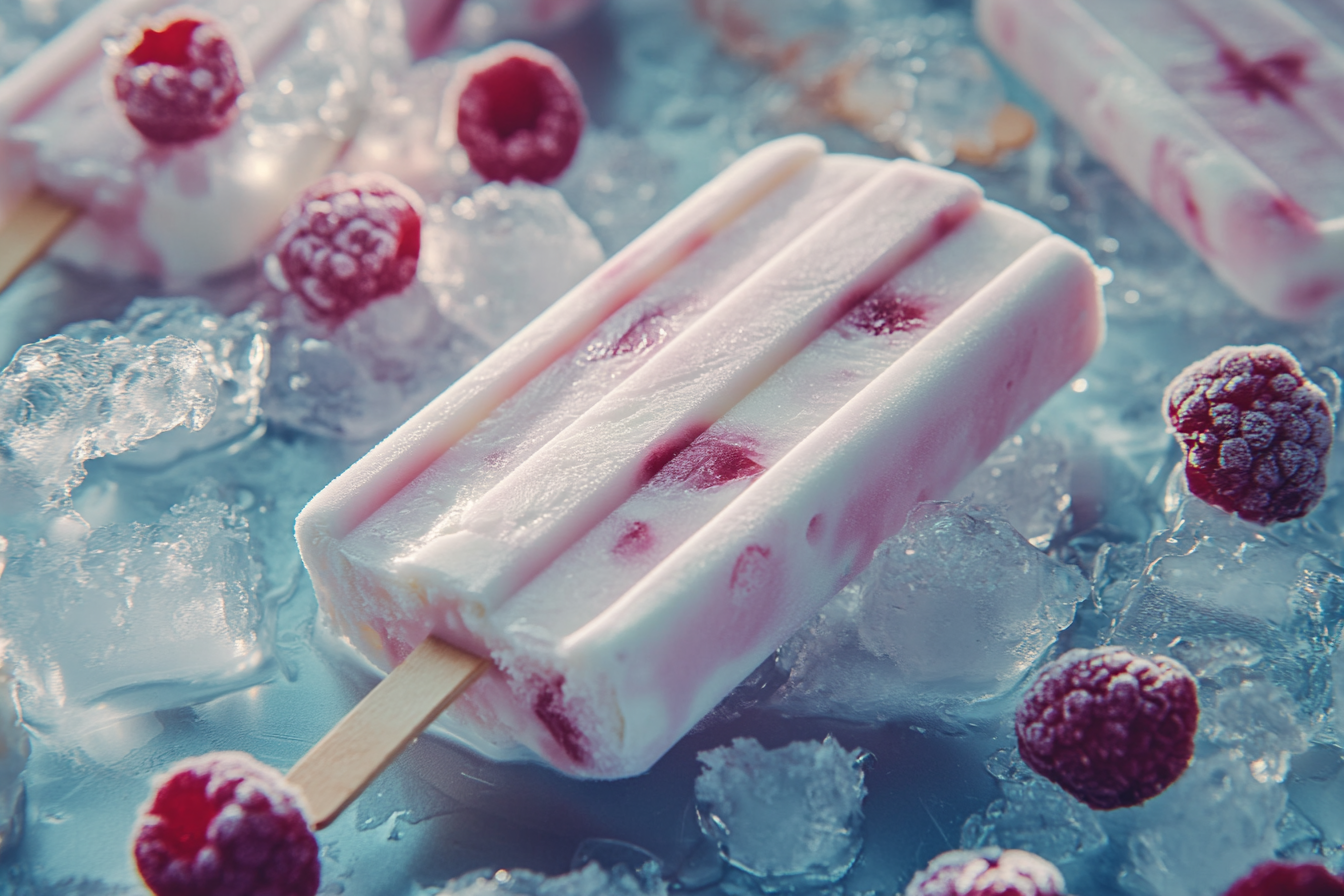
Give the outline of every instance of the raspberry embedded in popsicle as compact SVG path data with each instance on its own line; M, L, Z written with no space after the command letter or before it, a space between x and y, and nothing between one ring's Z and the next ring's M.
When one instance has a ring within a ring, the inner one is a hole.
M1290 863L1271 861L1260 864L1238 880L1226 891L1225 896L1344 896L1344 882L1330 873L1325 866L1314 863Z
M587 118L579 88L563 62L550 53L523 42L505 42L462 63L453 85L448 88L445 113L455 119L457 137L474 169L486 179L508 183L518 178L544 184L554 180L567 168L576 151Z
M1285 349L1275 345L1225 347L1187 368L1168 386L1163 409L1185 453L1186 478L1192 493L1206 502L1255 523L1268 524L1305 516L1325 493L1326 461L1333 438L1334 418L1322 390L1306 379L1296 359Z
M174 16L145 24L125 42L123 52L112 60L112 91L130 123L150 142L161 144L184 144L219 133L233 121L237 111L237 100L243 93L250 76L247 61L219 23L195 11L179 11Z
M307 823L297 791L275 770L240 752L217 752L184 760L171 768L159 782L150 803L142 809L132 841L137 867L146 884L158 896L311 896L318 889L320 874L317 842Z
M1137 805L1162 792L1182 774L1192 759L1199 712L1196 681L1179 662L1163 656L1141 658L1118 646L1090 649L1073 649L1045 667L1030 687L1016 713L1016 732L1021 756L1030 767L1094 809L1111 809Z
M313 185L286 214L274 251L282 273L292 291L320 316L337 323L379 298L400 293L414 280L420 250L422 201L414 191L390 176L372 173L350 176L336 173Z
M1063 896L1065 889L1063 876L1052 863L1032 853L1013 849L988 848L980 850L952 850L935 857L923 871L917 873L905 890L904 896Z

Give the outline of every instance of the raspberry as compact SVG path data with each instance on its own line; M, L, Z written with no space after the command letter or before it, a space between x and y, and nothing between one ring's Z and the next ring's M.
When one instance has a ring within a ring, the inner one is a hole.
M1162 792L1181 775L1192 759L1199 712L1195 679L1180 663L1165 657L1140 658L1122 648L1073 649L1045 667L1028 690L1016 713L1016 730L1021 757L1030 767L1094 809L1110 809L1136 805Z
M907 887L904 896L1064 896L1064 879L1055 865L1032 853L1010 849L989 848L981 850L957 850L946 852L934 858L924 870L916 874Z
M421 200L413 190L386 174L332 175L312 186L286 213L277 242L276 254L282 274L293 292L318 314L337 323L376 299L402 292L414 280L421 242Z
M1334 418L1321 389L1306 380L1296 359L1285 349L1275 345L1226 347L1185 369L1168 387L1164 400L1166 418L1175 431L1186 457L1186 478L1192 493L1208 503L1259 525L1302 517L1322 498L1326 483L1325 467L1333 436Z
M112 59L112 90L129 121L148 141L160 144L186 143L216 134L229 125L237 112L236 102L251 78L247 63L220 24L198 12L178 10L174 15L140 26L123 44L123 51Z
M275 770L240 752L216 752L177 763L157 783L157 790L149 804L142 809L133 840L134 855L142 879L157 896L312 896L318 888L320 873L317 843L304 818L297 794Z
M1324 866L1312 863L1292 864L1271 861L1261 864L1233 884L1226 892L1225 896L1344 896L1344 882L1332 875Z
M517 178L547 184L563 173L575 154L587 118L578 86L560 59L537 47L517 41L504 43L462 62L447 95L446 114L450 114L456 99L456 135L473 167L482 177L507 183Z

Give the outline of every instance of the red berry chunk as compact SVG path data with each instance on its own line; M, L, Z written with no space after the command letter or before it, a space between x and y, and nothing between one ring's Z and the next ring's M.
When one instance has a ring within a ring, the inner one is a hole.
M124 44L125 51L113 60L112 90L130 123L149 141L160 144L176 144L190 142L219 133L232 122L249 76L246 62L219 24L195 12L142 25Z
M1297 361L1287 350L1273 344L1254 347L1226 347L1185 369L1168 387L1164 401L1166 416L1185 452L1187 481L1192 493L1208 503L1256 523L1267 524L1302 517L1321 499L1326 487L1326 460L1333 440L1334 420L1323 391L1306 379Z
M1271 861L1261 864L1236 882L1227 891L1225 896L1344 896L1344 882L1330 873L1324 866L1312 863L1292 864Z
M1162 792L1180 776L1192 759L1199 712L1196 681L1180 663L1165 657L1140 658L1122 648L1073 649L1045 667L1028 690L1016 713L1016 732L1021 756L1030 767L1094 809L1110 809L1136 805Z
M587 118L579 89L568 69L557 57L533 45L509 41L462 62L448 96L456 98L456 134L474 169L485 179L511 183L516 177L542 184L554 180L567 168L576 151Z
M905 891L905 896L1064 896L1063 876L1053 864L1030 852L990 848L976 851L957 850L940 854L922 871L916 874Z
M421 200L413 190L391 177L382 174L331 175L314 185L286 213L275 251L282 272L292 291L319 315L338 323L359 309L380 298L402 292L414 279L421 245Z
M142 809L133 840L134 857L143 880L157 896L312 896L318 888L320 873L317 842L304 817L297 794L275 770L240 752L218 752L182 761L168 770L148 806Z

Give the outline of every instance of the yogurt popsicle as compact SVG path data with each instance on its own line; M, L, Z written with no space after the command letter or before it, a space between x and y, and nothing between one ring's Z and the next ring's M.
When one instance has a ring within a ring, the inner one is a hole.
M109 96L107 67L100 46L110 29L124 28L140 14L168 4L145 1L97 7L56 39L51 47L0 81L0 188L7 211L37 187L85 212L57 247L61 255L89 268L194 280L229 269L250 258L259 240L274 231L281 212L303 188L326 171L363 116L381 73L401 64L400 12L386 0L285 0L264 8L237 0L206 0L190 8L223 26L256 73L256 84L239 99L240 115L221 132L189 143L158 145L134 131Z
M431 634L494 663L447 713L453 732L499 756L521 745L570 775L617 777L641 773L868 562L876 545L899 528L913 504L945 493L1086 362L1102 338L1103 320L1095 269L1084 252L1021 214L986 201L972 180L918 163L826 154L817 139L793 136L751 152L627 247L320 493L299 516L296 534L323 608L336 630L376 664L391 668Z
M1326 4L1303 0L1153 0L977 0L977 25L984 39L1082 133L1089 146L1162 216L1227 284L1262 312L1287 319L1306 318L1327 302L1344 296L1344 51L1303 12L1324 23Z

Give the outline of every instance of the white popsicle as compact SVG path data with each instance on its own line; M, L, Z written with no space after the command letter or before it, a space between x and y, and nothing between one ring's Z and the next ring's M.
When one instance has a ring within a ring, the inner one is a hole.
M659 223L318 495L298 519L299 544L334 627L377 664L393 666L431 633L495 663L448 711L454 733L496 752L521 744L569 774L604 777L637 774L646 768L863 566L916 502L945 493L1088 359L1102 336L1102 317L1095 271L1084 253L1023 215L986 202L970 179L913 163L824 155L818 141L798 136L751 153Z

